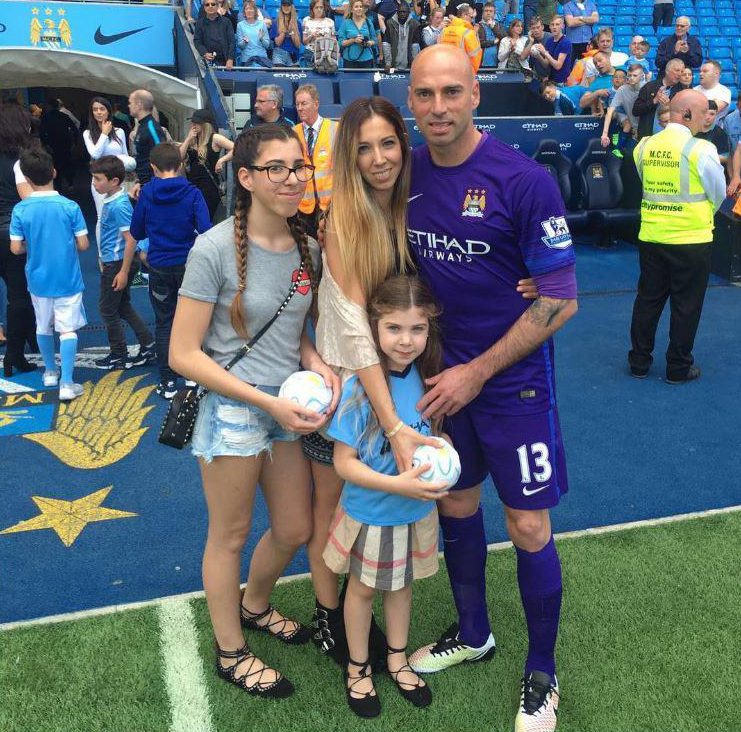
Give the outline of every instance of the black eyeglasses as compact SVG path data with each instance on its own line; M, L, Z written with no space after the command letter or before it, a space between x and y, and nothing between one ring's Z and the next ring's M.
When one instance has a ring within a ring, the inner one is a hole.
M249 169L262 172L266 172L269 180L274 183L282 183L288 180L291 173L293 173L299 182L309 182L314 176L315 166L307 164L301 164L292 168L282 165L275 165L265 166L247 166Z

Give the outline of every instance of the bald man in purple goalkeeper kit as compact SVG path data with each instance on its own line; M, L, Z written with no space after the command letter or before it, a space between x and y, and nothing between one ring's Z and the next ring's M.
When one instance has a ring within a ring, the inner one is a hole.
M517 577L528 630L529 646L521 686L521 699L515 722L516 732L555 730L559 694L554 660L562 593L560 562L552 536L549 511L567 490L566 468L556 403L553 334L577 312L574 252L561 196L551 176L535 162L473 126L473 111L479 104L479 90L466 55L456 47L436 45L422 51L412 65L408 103L427 144L414 150L408 217L408 240L421 276L428 282L442 306L441 326L444 339L444 370L427 384L432 387L418 405L426 416L445 417L445 427L461 457L463 471L457 486L438 503L446 563L459 619L439 640L416 651L409 659L416 672L437 672L456 664L490 658L496 650L487 612L485 589L486 541L480 499L481 483L491 474L505 512L507 527L517 555ZM533 277L540 295L533 301L523 299L517 290L518 280Z

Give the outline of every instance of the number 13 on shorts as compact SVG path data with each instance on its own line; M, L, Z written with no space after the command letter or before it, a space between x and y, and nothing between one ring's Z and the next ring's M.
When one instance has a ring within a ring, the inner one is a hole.
M542 442L536 442L529 445L525 444L518 447L517 451L521 474L521 482L524 484L531 484L533 480L537 483L545 483L551 478L552 472L551 464L549 460L549 450L547 445Z

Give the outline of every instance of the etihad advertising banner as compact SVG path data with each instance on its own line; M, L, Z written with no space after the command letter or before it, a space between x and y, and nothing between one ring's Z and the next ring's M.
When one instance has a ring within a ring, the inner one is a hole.
M80 51L103 55L148 66L175 66L173 27L174 13L171 7L143 5L125 5L69 2L29 2L25 0L0 0L0 47L25 47Z

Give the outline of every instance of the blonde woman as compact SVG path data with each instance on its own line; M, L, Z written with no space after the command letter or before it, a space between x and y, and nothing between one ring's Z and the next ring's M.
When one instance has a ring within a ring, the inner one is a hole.
M292 0L281 0L280 8L277 16L270 28L270 37L274 44L272 55L273 64L277 66L292 66L297 63L301 42L296 9Z
M410 154L405 126L397 109L386 98L358 98L346 108L339 125L334 147L333 198L326 230L323 273L318 292L319 314L316 333L317 349L324 361L344 377L356 372L385 432L391 435L389 441L395 456L400 446L428 441L409 426L401 426L380 363L365 308L372 292L391 275L411 271L411 262L406 243L406 209L409 186ZM346 662L347 650L337 576L327 568L322 556L343 483L333 468L333 443L316 433L304 437L304 453L310 458L314 485L312 538L308 546L309 561L316 597L314 616L314 642L320 650L342 664ZM371 662L375 668L386 663L385 641L374 623L371 627Z
M214 131L215 124L207 109L199 109L194 112L191 118L191 124L187 137L179 146L181 157L186 164L188 180L202 192L207 205L212 223L217 208L221 199L219 175L225 163L232 159L234 143L224 136Z

